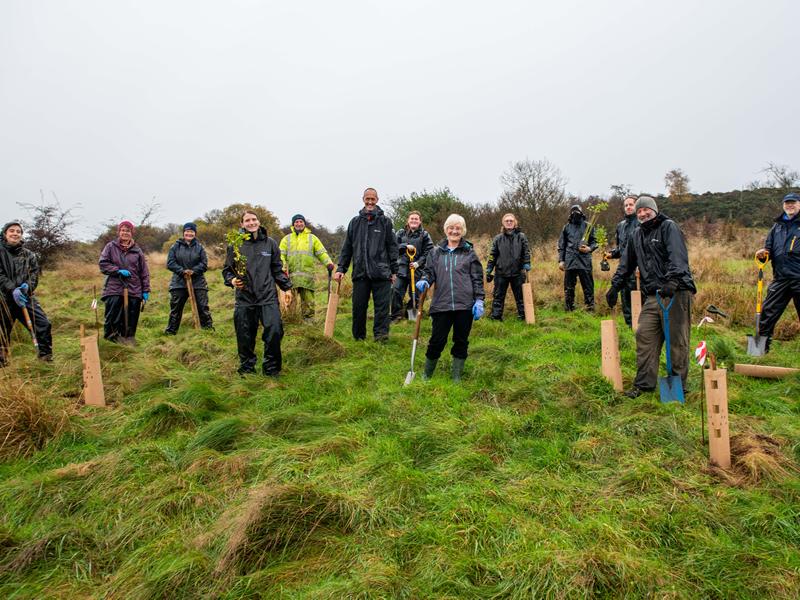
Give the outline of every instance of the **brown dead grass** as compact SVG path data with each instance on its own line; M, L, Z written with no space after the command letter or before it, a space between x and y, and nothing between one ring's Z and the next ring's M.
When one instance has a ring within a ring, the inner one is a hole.
M252 490L248 499L235 517L224 516L222 521L230 532L229 537L217 565L217 573L248 573L263 567L273 553L292 548L296 550L302 549L311 538L326 531L334 531L340 534L351 530L359 519L360 509L338 496L320 491L312 485L284 484L264 484Z
M783 441L767 435L749 432L731 436L731 468L727 470L713 465L709 465L709 472L730 485L738 487L745 487L756 485L762 481L777 481L799 472L798 466L782 452Z
M12 375L0 377L0 460L4 460L27 456L44 447L48 441L60 434L68 425L68 414L66 410L48 405L42 399L45 394L29 381L24 380Z

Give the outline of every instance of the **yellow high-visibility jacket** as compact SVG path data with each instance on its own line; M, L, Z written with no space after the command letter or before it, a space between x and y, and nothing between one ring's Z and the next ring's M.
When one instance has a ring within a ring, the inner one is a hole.
M324 265L331 262L330 258L321 241L307 227L298 234L293 230L282 239L279 246L282 259L285 271L287 269L294 288L301 288L314 289L314 267L317 260Z

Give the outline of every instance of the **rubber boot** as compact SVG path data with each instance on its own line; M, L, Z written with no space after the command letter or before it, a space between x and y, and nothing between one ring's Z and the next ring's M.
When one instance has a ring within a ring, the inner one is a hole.
M435 370L438 360L439 359L433 360L426 357L425 362L423 376L424 381L430 380Z
M451 372L452 380L455 382L460 382L463 372L465 364L466 359L454 357L452 361Z

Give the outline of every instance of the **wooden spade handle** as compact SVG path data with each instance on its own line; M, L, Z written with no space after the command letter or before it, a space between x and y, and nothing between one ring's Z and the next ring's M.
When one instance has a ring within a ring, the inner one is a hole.
M427 288L420 296L418 305L414 332L413 339L418 340L421 326L423 310L424 302L426 296L429 288Z

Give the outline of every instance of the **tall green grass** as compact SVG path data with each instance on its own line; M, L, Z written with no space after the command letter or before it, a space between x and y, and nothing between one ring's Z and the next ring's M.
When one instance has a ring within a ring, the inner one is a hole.
M795 598L800 596L800 380L760 381L729 374L731 430L736 437L736 467L727 473L710 466L700 438L698 367L692 367L687 405L662 405L655 394L625 400L600 375L599 317L560 311L554 290L540 291L535 328L516 321L476 323L462 386L449 381L450 356L445 354L432 381L402 385L409 366L411 323L394 326L387 345L350 340L349 301L343 301L334 340L321 338L319 326L287 324L283 346L285 367L280 380L238 376L231 296L215 271L209 275L216 332L193 331L187 319L177 337L162 337L168 308L167 274L153 264L155 291L142 320L136 349L101 344L108 409L78 406L81 377L77 326L94 324L87 296L94 280L45 276L40 299L55 321L56 361L50 365L38 364L20 331L15 334L12 366L0 373L9 389L23 384L51 414L69 413L68 422L0 461L0 597L225 598L489 598L678 597ZM700 330L728 367L745 357L744 331L719 324ZM777 342L764 363L796 365L800 340ZM635 343L619 319L623 375L628 383L634 375ZM422 351L431 328L424 322Z

